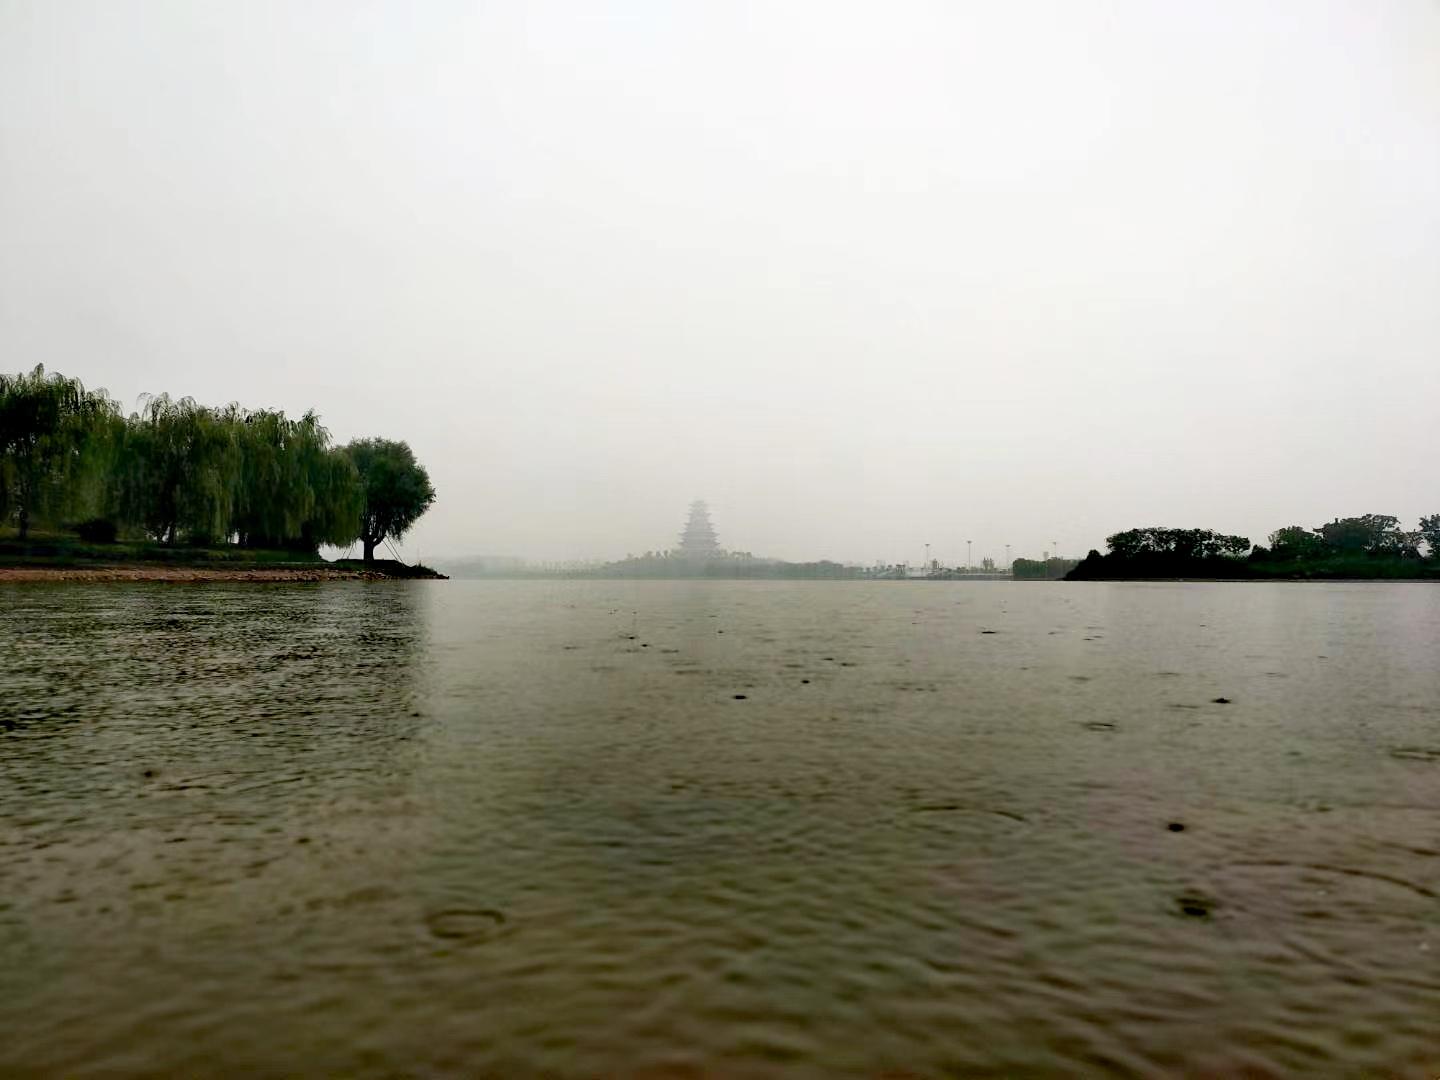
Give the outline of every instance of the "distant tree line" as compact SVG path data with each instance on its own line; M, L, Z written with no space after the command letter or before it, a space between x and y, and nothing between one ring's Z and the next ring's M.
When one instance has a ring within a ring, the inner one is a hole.
M850 579L862 576L860 569L826 560L798 563L756 557L747 552L723 552L713 557L698 560L675 552L652 552L596 566L565 572L564 576L594 578L713 579Z
M224 544L314 552L323 544L347 546L359 540L367 562L384 538L399 538L435 500L429 477L405 443L365 438L337 448L313 411L293 420L278 410L202 406L189 399L147 395L129 417L103 390L89 390L77 379L36 368L28 373L0 376L0 526L13 526L23 542L34 527L77 534L82 540L103 543L138 535L161 544L207 546Z
M1011 568L1012 577L1016 579L1061 579L1078 565L1079 560L1056 557L1041 560L1018 558L1013 561Z
M1401 530L1397 516L1366 514L1357 517L1339 518L1325 525L1309 529L1296 525L1285 527L1269 534L1269 547L1257 546L1251 556L1257 560L1300 561L1328 558L1338 555L1417 560L1425 557L1421 549L1423 545L1431 559L1440 558L1440 513L1420 518L1417 529L1411 531Z
M1074 579L1132 577L1440 577L1440 514L1421 517L1416 530L1404 530L1394 515L1366 514L1339 519L1317 527L1287 526L1270 533L1268 545L1253 546L1248 538L1206 530L1150 527L1127 530L1107 537L1108 554L1092 550L1069 576Z

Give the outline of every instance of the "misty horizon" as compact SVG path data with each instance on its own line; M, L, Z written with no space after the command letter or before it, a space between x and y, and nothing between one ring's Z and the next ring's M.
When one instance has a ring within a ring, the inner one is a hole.
M517 551L450 551L436 552L435 557L444 560L485 559L517 559L541 564L582 563L601 563L648 554L679 553L683 547L683 529L674 529L673 535L660 542L613 555L566 558L550 558L530 555ZM869 559L829 559L822 555L809 557L797 556L784 561L804 562L825 560L865 566L907 563L917 566L924 564L926 556L946 566L967 566L966 543L960 540L958 554L953 555L942 545L920 543L917 553L904 553L892 558L877 557ZM716 532L720 553L743 553L761 559L781 558L765 552L753 550L742 543L728 542L717 524ZM999 554L983 552L972 544L974 566L979 567L983 559L992 559L998 565L1003 564L1006 555L1005 546L1001 545ZM1012 544L1009 554L1012 559L1028 557L1026 552L1015 551ZM715 520L715 509L703 498L691 502L706 502L711 520ZM1046 548L1033 556L1059 554ZM683 527L686 511L682 509L680 519Z
M407 556L515 555L536 560L610 559L673 545L692 498L709 501L722 546L787 560L904 561L996 558L1083 553L1121 529L1152 524L1211 528L1261 541L1275 528L1376 511L1411 521L1438 508L1423 476L1440 414L1440 86L1440 8L1414 0L1389 5L907 4L885 10L806 3L682 11L647 3L592 10L563 5L401 7L252 6L6 4L0 19L0 344L13 371L41 364L109 390L129 412L142 392L318 413L338 442L374 435L410 442L439 495L402 547Z

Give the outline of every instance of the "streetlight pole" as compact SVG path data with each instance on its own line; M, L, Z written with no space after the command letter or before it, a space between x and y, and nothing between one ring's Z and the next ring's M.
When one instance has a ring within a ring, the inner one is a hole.
M1006 543L1005 548L1005 568L1006 572L1013 572L1010 555L1011 545Z
M966 573L970 574L973 569L972 547L973 541L967 539L967 556Z
M930 543L925 544L924 576L929 576L931 563L930 554Z

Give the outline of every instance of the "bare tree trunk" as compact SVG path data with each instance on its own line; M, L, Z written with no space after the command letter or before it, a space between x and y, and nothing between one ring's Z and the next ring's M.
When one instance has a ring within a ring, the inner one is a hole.
M362 537L363 551L363 561L368 564L374 562L374 551L376 543L375 539L368 537Z
M18 523L19 527L19 540L23 542L27 539L30 521L29 508L28 502L21 504Z

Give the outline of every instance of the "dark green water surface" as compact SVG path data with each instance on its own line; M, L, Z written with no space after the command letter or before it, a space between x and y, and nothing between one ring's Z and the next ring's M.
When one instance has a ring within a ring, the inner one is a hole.
M450 582L289 585L0 585L0 1075L35 1075L1367 1076L1440 1076L1440 586L1365 584Z

